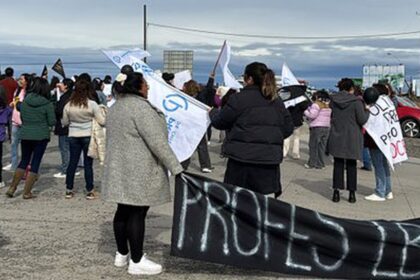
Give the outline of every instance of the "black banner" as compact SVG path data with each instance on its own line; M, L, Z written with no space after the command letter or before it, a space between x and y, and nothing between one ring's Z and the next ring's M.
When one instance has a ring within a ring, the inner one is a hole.
M47 79L48 77L48 70L46 65L45 64L41 74L41 77Z
M176 178L171 254L176 256L217 263L289 274L297 274L329 278L378 279L420 279L420 219L401 221L361 221L336 218L292 205L237 187L188 173L183 173Z
M53 70L64 78L65 78L65 74L63 64L60 58L59 58L53 66L52 65L52 70Z

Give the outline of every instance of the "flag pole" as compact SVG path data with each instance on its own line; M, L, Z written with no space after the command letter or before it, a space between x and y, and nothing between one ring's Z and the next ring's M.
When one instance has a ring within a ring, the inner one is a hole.
M217 60L213 69L212 74L214 75L218 64L219 64L220 59L225 47L226 47L226 40L225 40L222 47L217 59Z

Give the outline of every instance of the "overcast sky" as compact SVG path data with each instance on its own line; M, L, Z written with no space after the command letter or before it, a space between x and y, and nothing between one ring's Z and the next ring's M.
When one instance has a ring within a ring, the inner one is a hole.
M187 0L171 1L155 0L151 1L129 0L118 1L114 0L20 0L1 5L0 32L0 65L12 63L51 63L57 56L64 57L63 62L98 61L105 60L99 50L105 48L117 48L121 46L142 46L142 4L148 4L148 21L152 23L232 33L292 36L339 36L416 31L420 30L420 16L415 15L420 9L420 0L354 0L348 1L326 0L269 0L259 1L239 0L227 1L215 0L209 1ZM395 38L375 38L328 41L302 41L271 39L243 38L178 31L148 26L148 46L153 56L150 60L155 67L161 68L162 49L191 49L195 51L196 68L199 78L209 71L225 38L231 43L233 52L232 68L235 75L239 75L247 62L262 61L277 71L285 60L297 76L323 86L332 84L340 76L361 76L362 64L394 64L400 61L406 64L408 76L420 74L420 34ZM112 69L112 65L97 64L93 65L70 65L66 68L75 71L88 70L99 74ZM33 66L15 66L20 69L33 68Z

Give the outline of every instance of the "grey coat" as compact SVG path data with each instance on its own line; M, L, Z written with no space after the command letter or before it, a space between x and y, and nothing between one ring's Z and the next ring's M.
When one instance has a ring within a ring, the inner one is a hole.
M369 117L369 111L366 111L362 100L359 98L345 91L344 91L331 95L331 106L332 110L330 134L328 144L328 153L337 158L360 160L362 158L363 138L362 131L362 127L367 121Z
M110 109L107 116L106 137L106 149L104 173L102 183L102 196L107 201L136 206L149 206L162 204L170 201L170 193L168 175L168 169L173 174L179 174L183 169L168 144L167 128L164 115L155 108L145 99L139 96L125 95L119 99Z

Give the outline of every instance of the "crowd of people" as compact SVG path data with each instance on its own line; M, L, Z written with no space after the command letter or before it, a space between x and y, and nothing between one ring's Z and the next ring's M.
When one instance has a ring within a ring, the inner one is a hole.
M1 169L15 172L5 195L13 199L20 181L25 177L23 199L34 199L32 189L39 176L42 159L50 141L51 129L58 138L61 161L55 178L65 178L65 198L70 199L74 196L74 179L79 165L83 165L87 200L95 199L93 165L93 160L97 158L104 167L102 186L102 199L118 204L113 223L117 249L114 266L121 267L128 265L129 274L156 274L162 272L162 266L148 259L143 251L145 220L149 207L165 203L170 200L168 169L172 175L178 175L189 167L190 160L179 163L167 141L168 134L164 114L148 102L148 85L142 74L134 72L131 66L125 65L112 84L111 77L93 78L86 72L72 78L54 79L49 83L45 78L30 74L22 74L16 82L12 68L7 68L0 82L0 157L3 150L3 143L9 139L11 143L11 163ZM264 195L273 194L278 198L281 194L280 165L289 152L289 146L293 143L292 158L300 159L299 143L304 121L308 121L310 131L308 169L323 169L326 165L325 156L333 156L332 201L340 202L340 190L346 188L349 192L348 202L356 203L357 177L357 161L363 159L363 148L367 146L375 170L376 186L375 193L365 199L382 202L393 197L388 163L385 157L362 127L369 119L369 107L375 102L365 102L363 98L355 95L356 87L351 79L344 78L338 84L339 92L334 94L323 91L316 92L311 98L287 108L278 93L274 72L263 63L253 62L244 68L244 88L239 91L225 87L214 88L214 72L210 75L207 85L201 88L195 80L185 82L183 89L185 93L208 105L211 124L209 132L204 135L197 148L201 172L209 174L213 170L208 149L208 141L211 136L211 126L221 131L219 140L223 143L221 153L228 160L223 182L243 187ZM390 95L390 90L384 85L378 84L365 90L365 95L376 98L381 94ZM171 85L174 75L165 72L162 78ZM6 187L0 173L0 187ZM21 148L20 162L18 154L19 144Z

